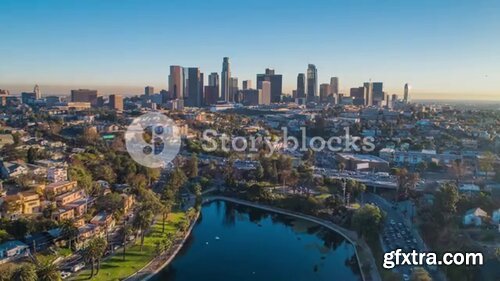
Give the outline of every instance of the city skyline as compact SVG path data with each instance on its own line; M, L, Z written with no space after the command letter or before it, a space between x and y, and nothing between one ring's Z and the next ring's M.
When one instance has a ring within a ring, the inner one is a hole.
M500 40L491 36L500 26L497 14L500 4L492 1L477 3L466 1L425 1L417 3L391 3L383 1L363 1L357 4L346 1L321 1L313 4L297 2L252 2L252 12L246 11L247 3L232 4L226 1L211 3L174 3L126 1L115 10L116 1L98 2L92 1L64 3L58 1L34 2L3 1L0 5L0 32L5 43L0 46L0 88L9 90L13 94L32 90L37 83L45 94L68 95L71 88L96 88L100 93L132 95L141 93L146 85L154 86L157 91L168 88L169 65L197 67L204 73L221 72L221 59L229 56L231 63L231 75L240 81L251 80L256 85L256 75L270 67L283 76L283 92L291 95L296 86L298 73L306 73L308 63L317 66L318 84L329 83L331 77L339 77L339 92L348 94L350 88L359 86L370 79L383 82L388 94L403 95L405 82L411 85L412 99L451 99L500 100L496 84L500 77L500 57L497 51L500 47ZM169 20L162 19L163 12L168 12ZM228 40L221 40L221 34L226 34ZM308 17L315 14L313 21Z

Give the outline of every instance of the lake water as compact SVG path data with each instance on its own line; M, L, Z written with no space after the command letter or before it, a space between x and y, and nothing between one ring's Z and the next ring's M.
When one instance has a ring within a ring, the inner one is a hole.
M311 281L315 280L342 281L361 280L353 246L340 235L317 224L244 206L222 201L216 201L203 206L202 214L187 243L176 258L152 280L157 281Z

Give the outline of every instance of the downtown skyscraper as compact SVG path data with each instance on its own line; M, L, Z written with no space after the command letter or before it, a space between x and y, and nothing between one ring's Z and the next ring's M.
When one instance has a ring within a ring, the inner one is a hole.
M187 69L186 92L187 94L186 105L190 107L201 107L203 104L203 88L204 80L203 73L200 72L199 68L195 67L191 67Z
M229 58L224 56L223 60L221 76L221 99L227 102L232 102L234 98L230 97L231 78L230 65Z
M406 105L408 103L410 98L409 95L409 87L410 87L408 83L407 82L404 86L404 93L403 100Z
M256 80L257 82L257 89L262 89L262 81L266 81L270 82L271 92L271 103L278 103L281 101L282 89L282 75L280 74L276 74L274 69L267 68L264 74L257 74Z
M170 98L173 99L183 99L184 97L184 72L183 67L176 65L171 65L170 68L168 93Z
M318 96L317 91L318 93L318 76L316 67L313 63L308 65L307 74L307 101L310 102L315 101L316 97Z
M297 81L296 96L295 98L299 98L299 99L307 97L306 96L306 78L304 73L299 73L297 77Z

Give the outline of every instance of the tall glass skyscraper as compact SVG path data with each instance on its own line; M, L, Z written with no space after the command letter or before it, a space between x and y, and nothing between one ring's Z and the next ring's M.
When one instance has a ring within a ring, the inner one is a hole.
M230 95L230 89L231 85L230 82L231 78L230 65L229 58L224 56L223 61L221 76L221 99L227 102L231 102L234 100L233 99Z
M296 94L296 98L305 98L306 96L306 81L305 74L303 73L299 73L297 77L297 85Z
M318 83L317 70L314 64L310 64L308 65L307 74L307 99L309 102L314 101L318 95L317 96L318 88Z

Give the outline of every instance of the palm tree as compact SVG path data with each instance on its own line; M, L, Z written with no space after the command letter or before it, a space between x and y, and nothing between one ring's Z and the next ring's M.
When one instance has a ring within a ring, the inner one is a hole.
M13 275L12 278L14 281L36 281L39 279L38 278L35 267L33 265L29 264L25 264L15 270Z
M133 223L133 227L138 231L140 231L141 238L140 251L142 251L143 250L144 240L146 230L151 224L152 219L154 215L152 211L148 209L141 209L137 214L134 219Z
M96 276L99 272L101 259L105 251L107 246L107 240L101 237L97 237L89 241L87 248L86 247L83 253L83 255L84 259L91 264L91 274L89 278L91 280L94 276L94 268L97 262L97 267Z
M73 221L71 220L66 220L62 223L61 228L61 232L64 238L65 237L68 241L68 247L71 251L72 247L72 242L77 239L79 232L78 228L75 226Z
M166 232L165 231L165 227L166 221L170 212L171 212L172 206L172 202L169 200L163 200L162 203L162 233Z
M51 262L53 261L46 261L46 262L38 264L36 270L36 274L38 277L38 281L61 281L62 279L59 271L56 265Z
M131 225L127 224L126 224L120 229L119 234L119 236L121 239L123 246L123 260L125 260L126 252L126 245L127 239L133 232Z

